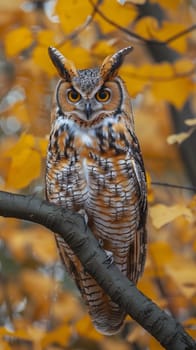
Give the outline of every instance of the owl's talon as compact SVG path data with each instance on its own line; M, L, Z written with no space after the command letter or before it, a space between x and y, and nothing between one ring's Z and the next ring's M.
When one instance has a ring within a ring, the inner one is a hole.
M113 253L111 251L105 250L104 250L106 254L106 258L104 262L104 264L107 264L109 266L113 264L114 260Z
M103 248L103 244L104 246L103 241L100 237L98 240L98 241L100 248Z
M84 209L80 209L78 212L79 214L83 216L84 221L87 226L88 223L88 216L85 210Z

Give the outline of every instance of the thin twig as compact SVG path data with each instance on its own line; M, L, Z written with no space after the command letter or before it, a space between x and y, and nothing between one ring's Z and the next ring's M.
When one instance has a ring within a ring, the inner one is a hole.
M190 27L172 36L166 40L165 39L165 44L168 44L178 39L183 36L188 34L193 31L196 30L196 24L195 24Z
M196 187L194 186L189 186L179 185L167 183L155 181L152 181L151 184L156 186L160 186L167 187L175 188L191 191L196 192Z

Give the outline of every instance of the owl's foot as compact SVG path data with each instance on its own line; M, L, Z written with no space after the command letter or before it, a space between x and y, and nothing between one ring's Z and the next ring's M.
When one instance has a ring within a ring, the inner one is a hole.
M106 254L106 258L104 262L104 264L108 265L108 267L114 263L114 259L113 254L111 251L105 250L104 250Z
M99 244L101 248L105 251L106 255L106 260L105 258L104 264L107 264L109 267L114 261L113 253L111 252L112 251L106 250L103 248L104 244L102 239L98 239Z
M98 240L99 244L99 245L103 250L103 245L104 245L103 241L100 237Z
M80 209L78 212L79 214L83 216L85 224L87 225L88 223L88 216L85 210L84 209Z

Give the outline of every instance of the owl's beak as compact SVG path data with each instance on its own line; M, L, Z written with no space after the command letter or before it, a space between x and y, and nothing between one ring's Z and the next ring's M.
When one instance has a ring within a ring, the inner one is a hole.
M88 120L91 118L92 111L91 104L89 101L85 103L85 108L87 121Z

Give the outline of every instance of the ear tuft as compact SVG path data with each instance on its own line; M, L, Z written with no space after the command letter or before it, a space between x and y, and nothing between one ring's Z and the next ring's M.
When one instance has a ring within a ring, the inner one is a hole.
M115 53L114 55L108 56L105 58L100 69L100 74L103 80L104 81L109 80L115 77L118 73L118 71L120 67L123 63L125 56L129 54L133 49L134 48L130 46L125 48L124 48Z
M73 62L66 59L57 49L53 47L49 47L48 50L49 55L52 62L56 68L58 73L59 74L61 78L65 79L67 81L71 81L73 77L78 76L77 71Z

